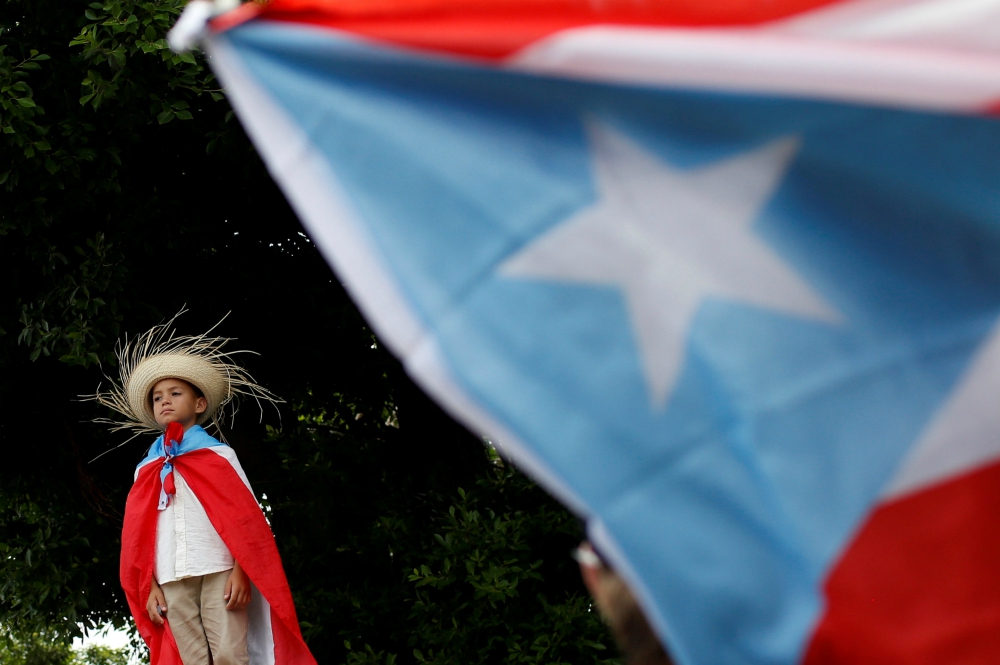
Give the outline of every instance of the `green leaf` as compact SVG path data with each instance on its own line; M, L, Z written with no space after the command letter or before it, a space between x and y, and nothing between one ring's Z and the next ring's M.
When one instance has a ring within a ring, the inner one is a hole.
M158 124L162 125L168 123L173 119L175 115L173 111L168 110L162 112L157 115Z
M35 102L29 97L22 97L17 99L19 105L23 107L32 108L36 106Z

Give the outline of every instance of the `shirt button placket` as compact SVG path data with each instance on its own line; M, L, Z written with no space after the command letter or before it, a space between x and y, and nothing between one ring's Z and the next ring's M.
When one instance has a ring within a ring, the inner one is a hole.
M178 580L187 577L187 552L186 529L184 503L182 497L185 488L184 483L175 470L176 484L176 493L174 497L175 505L174 513L175 515L175 529L177 548L176 546L175 576Z

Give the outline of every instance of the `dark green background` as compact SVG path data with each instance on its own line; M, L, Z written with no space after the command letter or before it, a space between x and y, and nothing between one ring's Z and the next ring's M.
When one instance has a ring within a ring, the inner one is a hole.
M259 351L245 363L259 381L288 401L277 411L246 403L228 435L259 495L264 495L308 642L321 663L614 663L615 654L568 555L580 535L575 519L428 400L377 342L271 182L200 56L171 54L162 39L183 3L7 0L0 10L0 448L0 632L23 641L34 631L58 642L85 627L128 620L117 574L121 511L135 465L151 440L141 437L91 463L93 457L128 438L87 422L110 413L75 396L95 392L104 372L114 375L114 342L126 333L137 334L188 306L178 326L182 334L201 332L231 310L218 333L239 338L235 346Z

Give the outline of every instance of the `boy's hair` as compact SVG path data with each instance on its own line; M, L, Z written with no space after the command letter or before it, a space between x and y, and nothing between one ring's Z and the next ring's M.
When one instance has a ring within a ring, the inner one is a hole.
M203 391L196 385L186 380L179 377L167 377L161 380L173 379L184 383L190 387L198 398L205 398ZM152 406L153 396L153 390L156 384L152 385L147 396L147 401L150 406Z

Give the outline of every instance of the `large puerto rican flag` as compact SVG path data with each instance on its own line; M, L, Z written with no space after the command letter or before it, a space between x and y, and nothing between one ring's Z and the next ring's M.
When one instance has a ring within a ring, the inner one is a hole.
M588 520L590 536L629 582L679 665L980 664L1000 662L1000 124L1000 3L996 0L665 0L275 0L226 13L211 22L203 43L249 133L311 234L380 335L420 383L456 416L499 441L516 463Z

